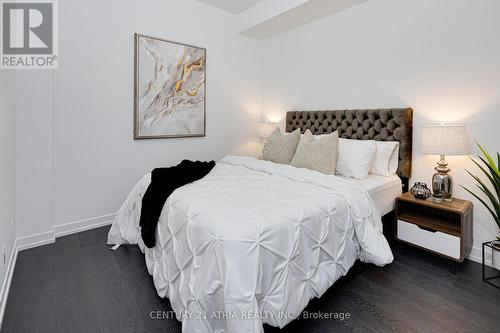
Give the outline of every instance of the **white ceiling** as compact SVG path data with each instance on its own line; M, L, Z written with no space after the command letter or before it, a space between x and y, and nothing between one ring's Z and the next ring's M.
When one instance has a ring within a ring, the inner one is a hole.
M358 5L369 0L196 0L198 1L235 14L238 18L239 26L239 33L246 36L258 39L266 39L335 13Z
M249 8L262 0L197 0L200 2L231 12L237 14Z
M358 5L369 0L264 0L243 12L238 15L239 19L240 33L246 36L258 39L265 39L293 29L303 25Z

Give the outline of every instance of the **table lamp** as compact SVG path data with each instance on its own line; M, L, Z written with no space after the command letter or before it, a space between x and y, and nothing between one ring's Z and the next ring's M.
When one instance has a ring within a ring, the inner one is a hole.
M432 181L433 197L433 202L452 201L452 178L448 173L450 170L448 164L445 160L445 155L466 155L470 153L470 148L466 132L464 125L424 125L422 131L421 153L427 154L440 155L440 160L436 163L438 164L434 169L438 172L433 175Z

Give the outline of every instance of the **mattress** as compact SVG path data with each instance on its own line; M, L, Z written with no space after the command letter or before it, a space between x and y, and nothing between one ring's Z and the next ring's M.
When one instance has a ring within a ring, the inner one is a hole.
M395 199L402 194L402 184L401 180L396 174L389 177L377 175L369 174L368 178L364 180L358 180L345 177L340 177L346 180L355 183L368 193L371 197L380 211L382 216L392 211L395 207Z

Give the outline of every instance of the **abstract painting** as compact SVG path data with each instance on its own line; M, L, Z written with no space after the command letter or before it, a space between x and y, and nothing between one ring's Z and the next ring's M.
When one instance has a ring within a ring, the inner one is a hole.
M135 49L134 134L134 139L205 136L206 50L202 48L174 42L135 33Z

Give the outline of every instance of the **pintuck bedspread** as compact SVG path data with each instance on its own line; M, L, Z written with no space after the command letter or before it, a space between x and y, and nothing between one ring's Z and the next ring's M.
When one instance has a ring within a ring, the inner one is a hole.
M150 249L145 247L140 238L139 223L142 197L150 182L150 173L137 183L118 212L108 236L108 244L138 244L145 255L148 270L161 297L168 297L185 332L263 332L262 322L282 327L299 315L312 297L319 297L340 277L345 274L357 259L381 266L391 262L393 257L382 231L380 215L371 198L359 187L338 177L325 175L312 171L246 157L227 156L221 160L207 176L200 180L177 189L169 197L163 208L156 231L156 246Z

